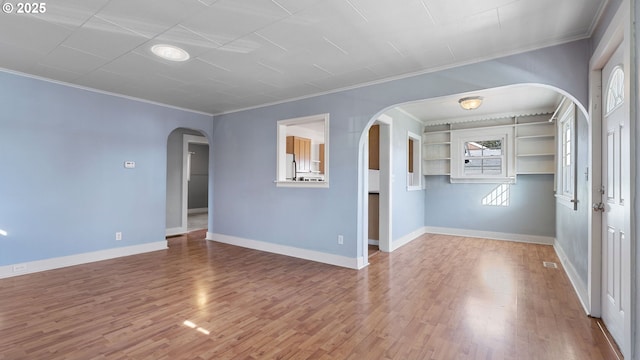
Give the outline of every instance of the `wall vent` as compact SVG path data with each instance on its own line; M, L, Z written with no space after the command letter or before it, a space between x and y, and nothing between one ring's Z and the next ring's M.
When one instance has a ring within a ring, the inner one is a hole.
M550 262L544 261L543 264L544 267L549 268L558 268L557 264L554 262Z

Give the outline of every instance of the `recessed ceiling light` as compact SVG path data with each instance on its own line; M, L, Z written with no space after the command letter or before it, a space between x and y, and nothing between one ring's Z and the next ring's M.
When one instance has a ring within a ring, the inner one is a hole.
M177 62L189 60L190 56L188 52L178 47L170 45L164 44L159 44L152 46L151 51L156 55L164 59Z

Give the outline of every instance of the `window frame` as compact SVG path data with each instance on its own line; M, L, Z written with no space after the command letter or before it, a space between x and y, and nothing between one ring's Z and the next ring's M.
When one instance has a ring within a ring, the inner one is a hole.
M576 120L576 105L572 103L562 111L557 124L558 137L557 146L558 157L557 168L556 198L558 203L577 211L577 171L576 160L577 142L576 135L577 131ZM567 129L570 134L570 140L567 142L566 135Z
M330 113L319 114L301 117L281 120L277 120L276 155L276 180L274 181L277 187L319 188L329 188L329 143ZM287 127L291 125L299 125L319 121L324 121L324 181L295 181L286 179L286 147Z
M407 131L406 142L407 146L406 177L407 183L406 185L407 191L413 191L422 190L422 150L421 136L412 132ZM413 171L412 175L415 181L417 178L417 184L410 185L409 160L409 153L411 150L413 154L412 156L413 162ZM413 142L413 149L409 149L409 142L411 139Z
M490 128L480 129L476 128L472 129L456 130L451 130L451 168L450 183L515 183L515 162L514 139L514 130L512 125L508 126L498 126ZM465 162L465 155L464 144L468 142L488 141L501 140L502 144L501 151L502 167L500 175L489 175L485 174L473 175L465 174L464 168Z

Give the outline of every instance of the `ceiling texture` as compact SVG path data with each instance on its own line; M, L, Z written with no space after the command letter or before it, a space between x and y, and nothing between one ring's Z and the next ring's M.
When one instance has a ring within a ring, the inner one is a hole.
M49 0L42 14L17 14L15 6L11 13L0 12L0 68L90 88L211 114L216 114L294 99L445 68L576 40L590 36L607 0L252 0ZM180 63L161 59L152 54L150 47L161 43L175 45L187 50L192 58Z

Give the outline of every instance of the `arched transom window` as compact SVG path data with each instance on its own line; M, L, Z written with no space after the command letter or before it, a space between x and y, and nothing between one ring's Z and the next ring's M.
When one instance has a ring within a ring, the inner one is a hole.
M615 109L621 105L624 101L624 73L621 66L617 66L612 72L610 78L607 90L606 109L606 114L608 114Z

